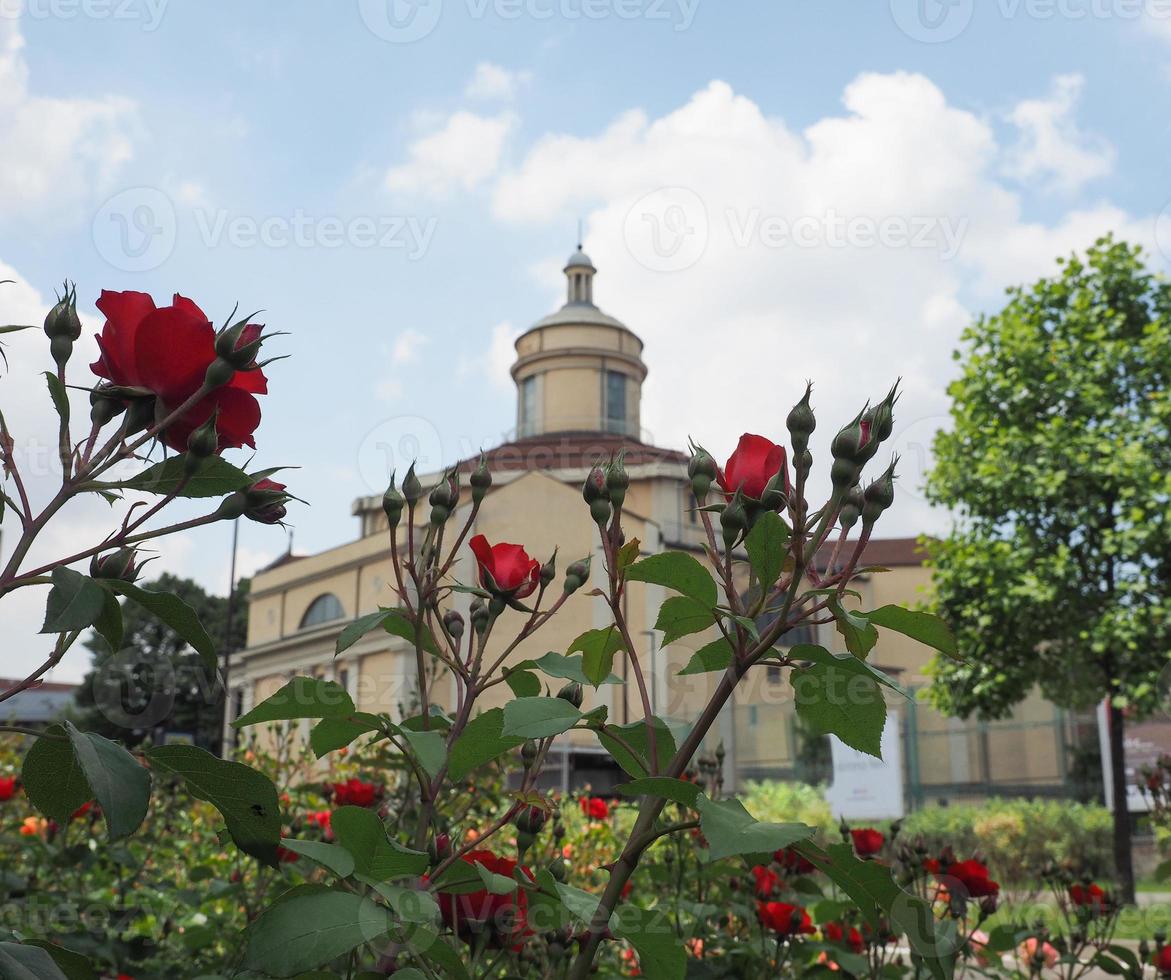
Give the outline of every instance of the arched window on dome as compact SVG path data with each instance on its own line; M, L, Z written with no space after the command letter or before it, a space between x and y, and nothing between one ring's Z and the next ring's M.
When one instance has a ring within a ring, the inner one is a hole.
M337 596L331 593L325 593L314 599L307 609L301 620L299 628L303 629L346 618L344 608Z

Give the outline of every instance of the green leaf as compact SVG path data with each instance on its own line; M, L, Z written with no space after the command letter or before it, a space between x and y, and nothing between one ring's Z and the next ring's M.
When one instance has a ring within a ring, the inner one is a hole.
M687 955L684 946L677 937L673 923L663 909L647 910L627 903L616 910L617 927L616 934L630 942L638 955L641 975L658 980L683 980L687 973Z
M237 728L270 722L308 718L348 718L355 714L356 706L347 692L337 683L307 676L296 676L269 697L231 724Z
M734 798L714 802L701 793L697 798L695 806L701 815L701 830L709 844L711 861L734 855L771 853L813 836L816 829L799 823L780 824L759 822L746 810L741 802Z
M1155 869L1153 873L1153 877L1155 881L1160 882L1167 880L1171 875L1171 858L1161 862Z
M790 530L777 513L770 511L766 511L760 515L745 540L745 546L751 567L755 573L763 592L767 592L775 585L784 567L790 535Z
M68 980L100 980L99 976L85 956L48 940L26 940L25 944L29 946L38 947L46 952Z
M333 811L330 825L336 841L353 856L357 874L379 881L421 874L428 867L429 859L425 853L410 850L389 840L383 823L373 811L355 806L345 806Z
M551 651L536 660L525 661L521 666L537 669L549 676L574 681L583 685L593 683L586 675L583 667L583 656L579 654L568 656ZM601 684L623 684L622 679L613 673L602 680Z
M281 843L283 847L305 857L342 878L347 877L355 871L355 861L349 851L339 845L318 841L283 838Z
M100 804L111 841L129 837L140 825L146 816L151 792L151 781L149 771L121 746L95 733L81 732L67 720L64 725L72 744L75 756L93 796Z
M623 770L636 779L647 777L650 771L649 760L649 745L646 722L641 720L621 726L602 726L596 729L599 740ZM676 746L673 734L662 718L653 718L656 742L656 751L660 763L664 763L675 754Z
M515 892L518 884L516 880L490 871L481 864L476 863L474 866L485 889L492 894L501 895L511 894Z
M178 596L170 593L148 591L130 583L117 580L102 580L102 586L130 599L169 627L196 651L207 668L214 672L218 667L216 647L203 626L194 610Z
M352 715L342 717L321 719L310 732L310 745L318 759L332 751L348 746L361 735L382 729L382 721L375 715L362 712L357 712Z
M353 645L366 635L382 626L388 615L387 611L383 609L358 618L346 626L339 635L336 642L335 656L340 654Z
M397 609L386 610L387 615L384 621L384 627L387 632L406 640L413 648L415 641L415 626L405 611ZM440 649L430 629L424 624L421 633L421 644L424 651L437 657L440 653Z
M684 676L724 670L731 664L733 656L733 649L727 638L722 637L704 646L692 656L687 665L678 672L678 676Z
M47 951L39 947L9 942L0 942L0 977L4 980L69 980L61 971Z
M895 605L887 605L866 614L866 618L875 625L893 630L927 645L953 659L960 660L956 640L949 626L939 617L927 612L911 610Z
M650 556L629 567L626 571L626 581L641 581L668 587L710 609L717 604L718 592L716 584L708 570L694 556L681 552L665 552Z
M860 659L865 659L878 640L878 631L863 614L846 610L835 597L828 602L828 607L834 617L837 630L842 636L849 652Z
M185 498L203 498L223 496L250 486L256 481L249 474L231 464L218 455L209 457L202 462L197 472L183 483L187 476L185 456L177 454L155 464L128 480L115 483L97 484L93 487L109 490L137 490L162 495L176 494Z
M853 656L836 657L820 647L805 644L789 652L794 659L813 661L804 667L794 667L790 674L797 714L808 727L811 735L833 734L849 747L881 759L881 738L887 716L887 706L879 683L869 665Z
M70 419L70 406L67 391L64 384L56 374L46 371L44 373L54 408L63 425L68 426Z
M522 737L503 734L504 718L504 708L493 708L472 719L452 745L448 760L449 774L453 780L461 780L474 770L522 744L526 740Z
M529 697L512 700L504 708L502 735L523 738L541 738L560 734L574 727L582 717L582 713L566 700L554 697Z
M120 649L124 633L122 610L116 596L110 592L105 592L102 610L94 623L94 628L105 640L111 652L116 652Z
M885 914L890 920L893 931L906 934L912 951L923 956L936 980L947 980L951 973L949 963L953 960L957 942L954 935L949 935L935 919L929 904L922 899L900 888L891 876L891 870L880 862L859 860L849 844L834 844L824 850L810 840L802 840L795 845L797 850L826 875L853 900L872 927L877 927L880 914Z
M615 654L625 647L620 631L613 624L605 628L590 630L577 637L569 647L567 654L582 653L582 671L590 685L596 689L602 685L611 674Z
M269 907L249 929L249 939L244 966L277 977L292 977L309 969L321 966L361 945L383 938L393 925L389 911L369 899L350 892L330 889L294 896Z
M662 645L666 646L684 636L704 631L713 626L716 620L713 610L689 597L673 596L664 601L660 609L655 628L663 632Z
M176 744L150 748L146 754L151 764L182 778L192 796L212 804L224 817L227 829L235 844L243 851L274 867L277 863L276 850L280 842L281 816L276 788L267 776L243 764L220 759L195 746Z
M72 744L63 726L53 725L47 729L42 737L37 738L26 754L22 764L21 779L26 793L33 806L45 816L64 826L74 812L94 797L76 756Z
M562 904L572 916L584 925L589 925L597 910L600 899L595 895L573 886L558 882L555 887ZM610 918L609 925L612 931L616 928L617 922L616 916L612 913Z
M619 794L632 797L645 796L663 797L673 802L694 808L700 789L696 784L669 777L647 777L633 780L617 786Z
M92 579L74 570L64 567L58 567L51 572L52 587L48 596L46 606L46 616L40 633L59 633L85 629L93 625L102 615L105 602L105 594L102 588Z
M539 696L541 689L541 683L535 674L521 666L506 668L504 672L506 682L516 697L526 697Z
M419 763L426 772L433 778L442 770L446 761L447 752L446 747L446 741L443 735L435 731L416 732L403 729L402 734L410 745Z

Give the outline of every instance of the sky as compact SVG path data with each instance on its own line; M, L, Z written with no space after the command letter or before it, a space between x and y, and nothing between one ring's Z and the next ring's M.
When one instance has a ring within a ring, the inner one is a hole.
M354 538L353 498L382 491L387 473L417 453L429 470L508 438L516 421L510 366L515 335L563 301L562 266L582 226L585 247L599 269L594 297L645 339L644 440L680 448L691 435L721 457L745 430L783 439L783 418L810 378L820 421L814 452L869 399L904 378L893 448L903 454L899 498L878 529L887 536L942 531L950 518L922 500L932 432L947 424L947 387L963 326L1002 305L1005 288L1054 272L1057 260L1109 232L1144 246L1156 270L1170 261L1171 0L739 0L250 0L0 0L0 280L0 323L40 323L63 279L75 280L86 330L71 368L71 381L88 384L102 288L185 294L221 324L237 303L279 332L267 352L290 355L270 368L254 466L290 465L289 488L310 503L290 510L297 552L314 552ZM13 335L0 399L36 497L53 492L44 335ZM226 591L230 526L218 525L164 542L156 566ZM30 588L4 598L5 642L0 674L23 673L42 662L49 639L37 636L45 592ZM46 561L105 534L118 513L90 499L68 510L33 551ZM239 570L248 575L289 546L284 529L244 525ZM87 665L79 652L56 668L55 679L78 679ZM10 513L4 521L5 548L18 533ZM173 520L201 512L180 504Z

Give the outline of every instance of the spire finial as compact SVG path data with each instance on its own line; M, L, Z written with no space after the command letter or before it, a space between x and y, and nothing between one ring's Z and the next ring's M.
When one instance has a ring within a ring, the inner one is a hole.
M583 220L579 217L577 224L577 247L578 251L583 251Z

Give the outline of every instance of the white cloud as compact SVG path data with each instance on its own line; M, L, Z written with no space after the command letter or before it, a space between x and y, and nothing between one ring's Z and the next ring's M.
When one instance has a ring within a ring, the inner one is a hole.
M519 89L531 80L531 73L527 71L513 71L491 62L480 62L476 67L465 89L465 96L470 99L485 101L511 101L516 95Z
M1004 286L1055 271L1055 257L1084 247L1109 229L1149 247L1154 226L1107 204L1076 210L1046 224L1023 219L1020 189L1003 178L1007 152L986 119L950 104L938 87L921 74L860 74L843 92L844 111L796 131L720 81L712 82L677 109L655 119L638 110L623 113L595 136L545 135L493 187L493 211L501 221L562 224L580 212L588 216L587 250L599 268L595 294L600 304L642 336L650 372L644 388L643 425L656 444L679 447L693 434L714 451L727 452L743 430L784 437L784 415L811 378L820 422L813 450L820 460L835 430L900 375L905 385L894 449L905 453L900 505L882 530L886 534L938 529L945 518L928 510L919 491L931 434L947 415L946 384L956 371L950 355L974 310L999 306ZM551 304L564 301L560 279L547 270Z
M516 358L515 341L523 331L509 322L505 321L495 325L491 330L489 343L485 351L472 357L461 356L457 366L457 377L467 378L478 374L484 376L491 383L502 391L514 393L514 386L509 371Z
M1019 141L1007 153L1004 170L1008 175L1020 180L1050 181L1058 190L1075 191L1091 180L1107 175L1113 167L1115 156L1114 148L1102 138L1084 133L1077 126L1074 113L1084 85L1084 78L1077 73L1055 77L1048 97L1021 101L1007 117L1020 130Z
M0 206L9 214L20 211L43 213L46 208L55 208L86 198L107 188L125 163L131 159L138 128L135 102L114 95L95 98L62 98L38 96L31 90L28 66L23 55L24 39L14 10L0 10L0 130L3 134L3 163L0 167Z
M493 116L483 116L462 110L452 114L438 129L421 137L409 146L407 162L388 170L385 180L386 187L393 192L425 194L434 197L444 197L456 190L471 190L497 173L506 141L516 122L515 116L508 112Z
M394 365L399 366L414 362L417 358L419 350L427 341L427 337L415 329L409 328L398 334L393 343L391 350L391 360Z

